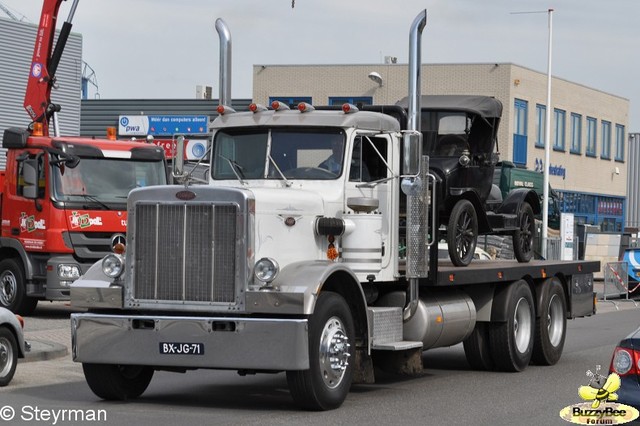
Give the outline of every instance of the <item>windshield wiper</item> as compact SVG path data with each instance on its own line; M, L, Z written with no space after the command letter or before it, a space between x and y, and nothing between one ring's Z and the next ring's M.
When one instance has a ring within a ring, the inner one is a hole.
M292 182L288 180L284 174L273 159L270 154L268 154L268 158L269 160L273 165L283 181L288 188L292 185Z
M111 208L106 204L97 198L96 196L87 194L64 194L67 196L75 196L82 197L101 206L103 209L107 210L111 210ZM87 206L83 206L84 209L88 209Z
M245 179L242 166L241 166L235 161L220 154L218 156L226 160L229 164L234 174L241 184L246 184L244 179Z

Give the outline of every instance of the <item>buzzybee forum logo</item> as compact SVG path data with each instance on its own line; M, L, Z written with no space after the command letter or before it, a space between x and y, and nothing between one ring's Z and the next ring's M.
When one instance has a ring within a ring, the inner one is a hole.
M633 407L623 404L615 402L619 399L616 391L621 387L621 379L616 373L612 373L607 376L599 374L600 366L598 365L595 373L589 370L586 374L590 379L588 385L583 385L578 388L578 394L585 402L564 407L559 414L562 419L576 424L587 425L615 425L627 423L632 421L639 417L640 413Z

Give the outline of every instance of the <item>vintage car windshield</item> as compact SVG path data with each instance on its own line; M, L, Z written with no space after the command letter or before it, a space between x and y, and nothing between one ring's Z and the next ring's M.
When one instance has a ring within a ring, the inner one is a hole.
M52 167L53 179L53 198L58 201L71 202L83 202L92 201L105 204L114 203L123 203L133 188L155 185L162 185L167 183L165 166L163 161L137 161L129 159L94 158L82 158L75 168L67 168L64 164Z
M345 135L340 129L310 129L306 131L271 128L249 129L228 129L215 133L212 163L212 177L217 180L283 179L296 179L327 180L336 179L343 173L343 166Z
M471 124L469 117L465 113L455 112L423 112L422 126L422 130L426 139L425 144L425 154L433 156L460 156L465 150L470 151L469 140L469 135Z

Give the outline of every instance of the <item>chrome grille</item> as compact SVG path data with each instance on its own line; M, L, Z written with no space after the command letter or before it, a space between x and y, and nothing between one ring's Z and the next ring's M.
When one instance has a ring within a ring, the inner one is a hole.
M134 299L141 300L195 302L235 303L236 235L238 208L235 204L206 204L202 203L168 204L140 204L135 207Z

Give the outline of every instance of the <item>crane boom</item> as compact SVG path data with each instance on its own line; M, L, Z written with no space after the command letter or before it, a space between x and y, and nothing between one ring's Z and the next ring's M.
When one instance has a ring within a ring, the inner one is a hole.
M68 19L63 25L54 50L53 43L59 9L64 0L45 0L43 6L36 35L33 53L24 101L24 107L33 122L42 122L44 135L48 135L49 119L55 112L59 111L60 107L51 103L51 90L55 81L55 73L71 29L71 23L78 1L74 0Z

